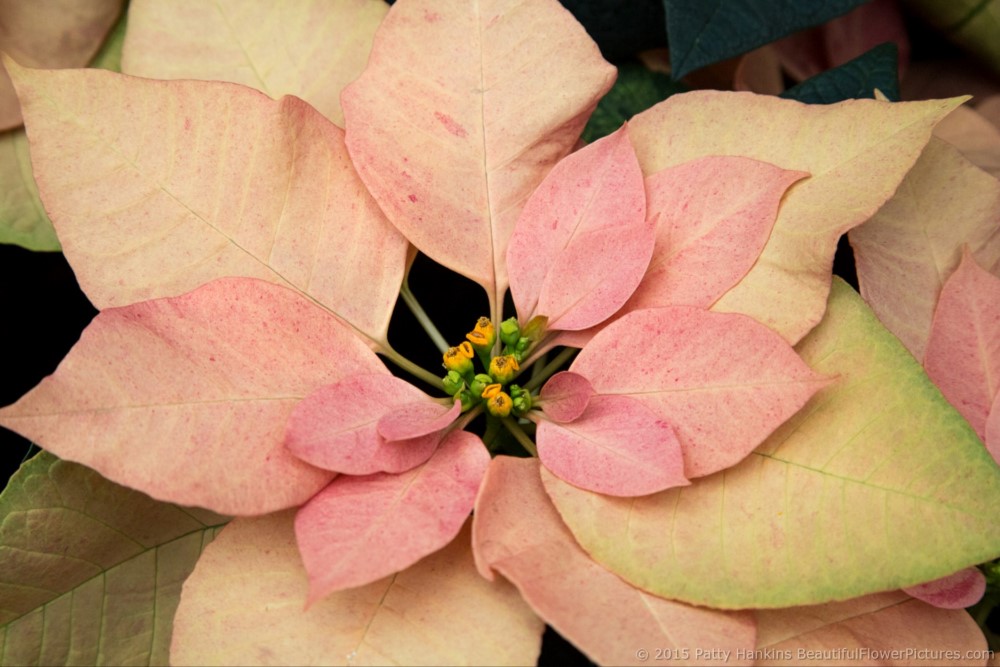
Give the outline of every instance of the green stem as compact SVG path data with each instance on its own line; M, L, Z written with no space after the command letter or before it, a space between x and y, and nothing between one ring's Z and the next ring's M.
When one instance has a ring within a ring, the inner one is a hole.
M551 332L545 334L540 340L530 347L521 365L525 367L535 364L542 356L547 354L552 349L557 346L555 343L557 339L557 332Z
M442 379L416 364L403 356L393 349L390 345L386 344L379 352L398 366L412 375L443 391L444 387Z
M32 457L36 452L41 451L37 445L32 442L29 445L29 447L21 461L22 465Z
M481 413L483 412L483 406L481 404L472 408L467 412L460 416L457 420L447 427L446 433L449 433L455 430L462 430L475 418Z
M496 418L488 417L486 421L486 428L482 439L488 450L488 451L493 452L494 448L494 444L499 431L500 425Z
M544 351L533 363L532 368L531 379L538 377L546 364L548 360L548 353Z
M528 436L524 432L514 419L507 417L501 420L503 424L507 429L530 455L537 458L538 454L535 445Z
M488 294L491 321L495 327L496 333L496 338L490 356L495 356L499 354L501 349L502 344L500 336L500 325L502 321L502 313L504 293L500 293L499 289L496 285L493 292L487 290ZM488 361L484 364L488 372L489 365Z
M532 378L522 387L530 391L541 385L546 380L574 355L578 352L577 348L570 347L566 347L539 371L533 374Z
M413 314L441 353L444 353L449 347L446 341L417 300L408 286L408 276L403 282L400 289L400 295Z

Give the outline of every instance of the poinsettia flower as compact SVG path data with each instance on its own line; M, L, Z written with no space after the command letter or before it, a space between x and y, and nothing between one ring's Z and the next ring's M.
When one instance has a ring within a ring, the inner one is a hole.
M435 477L430 462L418 473L406 473L430 458L444 429L462 408L488 411L525 440L511 416L537 421L538 456L557 475L583 488L623 496L643 495L688 483L682 449L687 448L688 468L700 476L736 463L825 384L779 336L747 317L687 308L634 311L589 342L570 377L597 378L604 392L587 398L585 409L558 424L547 420L513 379L531 353L534 340L521 336L520 327L485 325L469 334L490 361L476 375L470 341L444 355L453 380L452 395L466 394L449 406L420 400L420 392L400 380L379 375L348 377L312 393L295 408L288 425L287 445L294 454L321 468L352 475L373 475L368 479L341 477L305 505L295 522L304 561L314 583L311 600L342 588L369 583L398 570L451 540L460 527L485 467L485 451L464 469L440 451L431 462L453 466L456 486L414 484L413 474ZM644 181L625 128L561 160L527 201L510 241L507 270L522 322L543 318L533 335L540 341L550 329L592 327L619 311L642 280L654 252L655 229L646 214ZM780 185L769 189L757 215L772 223L784 185L802 176L770 169ZM720 430L715 413L724 404L740 427ZM725 211L743 205L715 189L716 204ZM343 516L364 516L369 528L354 525ZM498 326L504 349L492 354ZM449 493L466 501L445 505ZM387 530L384 524L412 538L404 539ZM434 498L435 507L422 507L424 498ZM354 129L349 111L348 138ZM373 553L393 554L375 559Z
M460 404L444 405L388 375L369 347L399 360L385 341L388 318L401 275L405 244L371 203L349 165L342 133L301 102L288 98L276 103L236 87L185 81L164 84L95 73L29 73L14 67L33 133L43 137L34 157L39 165L61 157L47 153L66 121L60 114L45 114L46 94L89 89L65 84L78 75L144 104L169 108L172 116L158 116L166 137L193 146L183 174L146 151L98 185L107 199L119 194L137 204L111 208L102 216L110 229L147 216L151 221L123 254L128 259L113 272L89 259L107 253L80 224L78 175L64 172L39 177L42 195L64 233L67 254L82 263L81 282L102 311L57 375L7 411L7 422L64 457L88 463L109 477L141 488L161 499L213 507L228 514L252 515L306 503L297 522L307 564L313 562L314 546L331 549L328 518L361 484L373 503L370 510L348 499L357 516L379 514L409 535L419 537L389 553L375 545L360 548L367 536L339 526L359 555L346 569L368 562L374 569L315 587L314 595L326 594L331 586L356 586L402 568L450 541L464 522L489 457L484 448L470 446L468 437L444 433ZM100 157L115 162L138 151L126 147L130 113L110 113L86 97L71 104L95 137L111 137L111 148ZM202 178L216 154L251 165L256 190L275 193L275 208L245 208L245 186ZM594 62L591 90L575 108L556 110L565 119L580 116L607 87L609 70L577 25L570 33ZM361 447L329 447L317 453L311 409L338 416L320 421ZM403 496L409 508L433 501L433 511L390 516ZM443 470L454 478L456 466L463 471L452 494L436 481ZM166 250L151 241L176 234L180 224L180 250ZM228 137L258 134L272 137L262 145L228 141ZM98 372L105 378L104 391L82 391ZM130 448L140 432L149 440L141 455ZM187 293L188 288L227 273L246 277L210 282ZM572 19L555 5L545 9L565 24ZM327 276L337 264L349 261L355 270ZM291 416L289 449L278 434ZM225 118L234 105L243 105L238 120ZM330 572L329 557L312 570ZM291 179L284 167L291 155L295 161ZM211 137L221 137L214 151L204 143ZM425 530L426 517L432 517L435 530ZM82 431L95 441L76 439ZM304 397L301 411L290 409Z
M592 394L585 411L572 420L559 414L547 421L544 410L525 415L538 423L538 450L541 461L563 479L593 491L624 496L641 495L688 483L687 476L703 476L737 463L826 383L803 363L780 336L746 316L707 312L706 307L749 269L767 238L786 188L806 175L744 158L709 158L688 163L644 180L625 128L567 157L553 169L527 203L506 251L511 290L522 323L543 316L545 332L592 330L614 316L614 321L587 343L570 370L587 382L577 386ZM701 273L708 245L744 246L720 275ZM724 432L715 416L723 408L740 428Z
M481 438L462 429L475 413L489 412L530 450L534 446L512 415L535 420L542 463L564 479L620 495L646 494L733 465L827 382L803 364L789 345L818 321L829 285L827 241L879 208L914 161L934 122L954 103L931 103L892 110L875 102L816 112L746 96L721 96L753 115L796 121L798 137L869 114L876 130L816 161L727 157L713 147L685 148L677 137L678 164L664 164L648 137L658 120L646 117L644 154L636 155L631 127L568 157L586 118L614 75L584 32L557 3L479 3L402 0L389 11L374 42L368 68L341 98L347 135L300 99L273 100L237 85L190 81L152 81L98 73L13 71L23 102L41 193L86 291L103 310L56 373L0 417L50 450L160 498L249 517L293 507L298 552L288 559L289 513L234 522L208 569L244 562L238 555L280 537L266 556L286 569L305 562L314 609L329 595L353 611L352 592L379 600L377 580L422 562L421 578L461 550L455 543L492 464ZM441 263L479 282L490 296L490 313L446 359L456 365L443 380L403 358L387 342L388 323L406 264L407 241ZM513 386L537 353L570 332L587 337L569 375L554 376L536 398L533 385ZM391 376L376 352L451 394L435 398ZM797 238L821 236L816 248L800 251L781 216L791 209L804 221ZM871 144L886 155L877 179L854 158ZM767 287L800 273L810 288L785 290L774 308ZM511 51L510 34L530 35L539 24L552 30L549 39ZM508 286L516 293L517 319L501 322L501 306ZM724 101L713 95L695 95L699 118ZM848 211L827 204L848 185L853 197ZM801 298L813 312L798 318L786 305ZM733 260L717 258L719 248L748 247ZM796 194L819 195L825 204L813 211ZM657 112L686 118L688 101ZM607 580L615 596L645 599ZM507 600L500 586L476 594ZM546 77L523 76L543 60ZM446 559L424 559L451 542ZM748 307L710 313L722 302ZM178 624L190 630L194 604ZM211 589L212 569L197 585Z

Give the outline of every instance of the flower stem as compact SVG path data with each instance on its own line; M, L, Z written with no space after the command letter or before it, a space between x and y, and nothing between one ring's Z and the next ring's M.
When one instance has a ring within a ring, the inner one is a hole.
M540 358L548 353L552 349L557 346L556 342L558 337L556 332L551 332L545 334L542 338L529 348L528 352L521 364L526 367L535 364Z
M538 458L537 450L535 445L514 419L508 417L502 419L502 423L528 453L532 456Z
M416 377L439 389L443 390L444 386L441 378L406 358L396 351L390 345L386 344L382 348L380 352L399 367Z
M444 353L449 347L446 341L417 300L408 285L408 276L403 282L400 289L400 295L413 314L441 353Z
M533 363L532 368L531 379L538 377L548 361L548 352L543 352Z
M574 355L578 352L578 348L566 347L539 371L533 374L531 379L522 387L530 391L542 384L546 380Z
M496 439L500 426L496 418L488 417L486 421L486 428L484 433L482 439L488 450L492 453L496 447Z
M483 412L483 406L480 404L470 409L469 411L462 415L454 422L446 428L446 433L449 433L455 430L462 430L475 418L481 413Z
M489 304L491 321L496 328L497 334L490 356L495 356L499 354L501 347L501 339L499 333L499 328L502 321L504 294L497 287L493 292L487 289ZM488 361L485 365L488 367Z

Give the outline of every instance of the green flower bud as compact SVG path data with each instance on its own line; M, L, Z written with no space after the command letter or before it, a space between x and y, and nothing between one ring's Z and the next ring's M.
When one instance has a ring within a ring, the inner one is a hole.
M494 379L490 376L485 374L476 374L469 386L471 394L475 397L481 397L482 393L486 387L494 383Z
M521 337L513 347L505 346L504 353L513 356L519 363L523 361L526 356L528 351L532 344L529 338Z
M455 397L461 401L461 408L462 412L465 412L472 408L477 402L476 398L469 389L465 388L458 392Z
M500 330L500 337L502 342L506 345L511 346L516 344L521 335L520 327L515 317L512 317L501 323Z
M527 413L532 407L533 403L531 393L523 389L517 385L510 385L509 390L513 405L512 412L515 416L520 417Z
M442 380L446 393L451 396L455 396L459 391L465 388L466 384L461 374L457 371L451 370Z

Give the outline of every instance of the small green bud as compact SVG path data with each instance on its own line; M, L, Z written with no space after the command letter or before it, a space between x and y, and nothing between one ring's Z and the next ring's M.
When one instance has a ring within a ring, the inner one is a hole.
M527 413L532 407L533 403L531 393L523 389L517 385L510 385L509 390L513 405L512 412L515 416L520 417Z
M455 396L459 391L465 388L466 384L461 374L457 371L451 370L442 380L446 393L451 396Z
M476 374L469 386L471 394L475 397L481 397L482 393L486 387L494 383L494 379L490 375L482 374Z
M521 337L513 347L513 349L509 346L505 346L504 352L514 357L519 363L523 361L532 343L529 338Z
M461 408L462 412L465 412L472 408L477 402L471 391L466 388L458 392L455 397L461 401Z
M506 345L511 346L516 344L521 335L520 327L517 321L516 317L512 317L501 323L500 330L500 337L502 342Z

